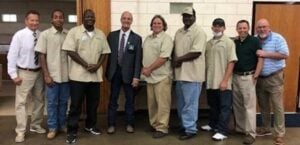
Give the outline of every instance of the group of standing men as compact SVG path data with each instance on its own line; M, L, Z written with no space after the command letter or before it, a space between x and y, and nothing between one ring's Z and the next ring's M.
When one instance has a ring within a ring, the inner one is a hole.
M225 27L225 23L222 19L218 18L213 21L212 29L214 36L207 44L206 49L207 79L206 77L208 106L210 106L209 124L201 127L202 130L217 132L211 138L215 140L223 140L227 138L228 130L228 124L231 113L231 105L233 108L235 123L235 131L244 135L243 144L250 144L254 143L256 136L261 136L272 135L271 129L270 103L274 114L274 144L279 145L284 145L285 124L283 102L283 69L285 66L285 60L289 53L287 44L284 38L279 34L271 31L269 22L265 19L258 20L256 27L257 37L249 35L249 22L245 20L241 20L237 22L236 29L238 35L233 42L223 34ZM262 127L256 130L256 103L257 97L260 109L262 113Z
M46 85L48 124L49 131L47 135L47 139L53 139L58 132L67 132L67 142L71 143L75 142L81 110L82 103L85 97L87 117L85 123L85 131L97 135L101 133L96 127L97 115L97 111L100 94L100 83L102 80L102 64L110 50L104 33L94 27L95 19L95 13L91 10L86 10L83 15L83 24L75 27L69 31L63 28L64 20L64 14L62 10L57 9L52 12L51 17L52 27L42 32L38 30L40 14L34 10L28 11L25 16L25 21L26 27L16 33L13 37L8 55L8 73L16 85L16 99L15 104L16 112L17 126L15 130L17 134L14 142L23 142L25 138L27 119L26 107L28 95L32 95L33 111L31 116L30 131L38 133L46 133L46 130L40 126L43 120L44 100L44 81ZM71 95L71 101L70 108L67 119L66 115L68 104L68 100Z
M182 20L184 27L178 30L175 35L174 43L169 35L165 33L168 25L162 16L156 14L152 19L150 25L152 33L146 37L143 44L141 37L130 29L133 19L131 13L127 11L123 12L121 18L121 29L110 33L107 38L102 31L94 27L95 21L95 13L91 10L86 10L83 15L83 24L73 28L68 32L63 28L64 14L62 10L54 10L51 15L52 21L52 27L40 33L38 29L39 21L39 12L30 10L26 15L25 20L26 28L19 31L13 37L8 55L8 73L16 85L16 111L17 125L15 142L24 142L27 121L26 106L27 96L31 94L33 102L33 109L30 127L30 131L40 133L47 132L41 126L43 115L44 102L43 95L43 86L45 81L48 103L48 139L53 139L59 131L67 131L67 143L76 143L79 119L81 113L82 103L85 97L87 116L85 123L85 131L97 135L102 134L96 126L98 105L103 72L102 65L108 55L108 61L106 75L111 84L111 92L108 110L108 124L107 133L112 134L116 132L116 119L119 94L122 86L125 93L126 132L134 133L134 98L136 94L136 88L139 84L140 76L147 82L147 90L149 118L150 125L153 129L153 138L160 138L167 135L171 105L171 98L172 78L176 81L177 110L181 125L179 139L183 140L193 138L197 133L198 104L203 82L206 80L207 95L210 112L209 124L201 127L201 129L215 132L211 139L218 140L223 140L227 138L228 126L232 103L236 122L236 131L245 134L244 144L253 144L256 135L270 135L270 111L269 100L271 100L275 117L275 144L282 144L285 132L284 123L284 113L282 100L284 59L288 56L287 44L282 36L270 30L269 24L266 19L259 20L256 27L258 37L249 36L249 23L245 20L238 21L236 29L239 35L234 41L224 35L225 25L224 19L219 18L215 19L212 24L213 38L206 42L206 34L196 23L196 12L192 7L186 7L182 13ZM263 128L256 133L256 93L261 108L263 121ZM67 102L70 95L71 99L70 109L66 120Z

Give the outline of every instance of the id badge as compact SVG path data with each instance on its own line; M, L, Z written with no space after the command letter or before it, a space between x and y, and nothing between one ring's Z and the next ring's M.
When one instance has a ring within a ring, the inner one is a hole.
M134 49L134 45L130 44L128 47L128 51L129 50L133 51Z

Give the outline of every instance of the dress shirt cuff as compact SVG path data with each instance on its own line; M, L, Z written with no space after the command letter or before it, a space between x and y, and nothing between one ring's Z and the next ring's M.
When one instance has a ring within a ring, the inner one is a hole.
M137 78L133 78L133 80L135 80L139 81L141 79Z
M9 74L11 79L14 79L18 77L17 73L13 73Z

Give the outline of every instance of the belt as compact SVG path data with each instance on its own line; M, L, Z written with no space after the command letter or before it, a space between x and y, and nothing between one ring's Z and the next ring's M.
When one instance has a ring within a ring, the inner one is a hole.
M18 69L29 71L36 72L40 70L40 67L32 69L30 68L24 68L17 66Z
M276 71L271 73L272 74L270 74L266 76L259 76L259 78L267 78L275 75L283 71L283 69L280 69Z
M255 71L249 71L245 72L234 72L234 74L245 76L247 75L251 75L255 73Z

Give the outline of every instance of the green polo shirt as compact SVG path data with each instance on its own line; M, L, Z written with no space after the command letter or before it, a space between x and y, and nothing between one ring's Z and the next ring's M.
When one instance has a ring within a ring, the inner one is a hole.
M260 49L261 49L261 47L258 38L248 35L244 41L242 41L239 39L237 39L234 41L236 46L236 54L238 58L238 60L234 68L234 72L246 72L255 70L257 65L258 60L258 56L256 55L256 51Z

